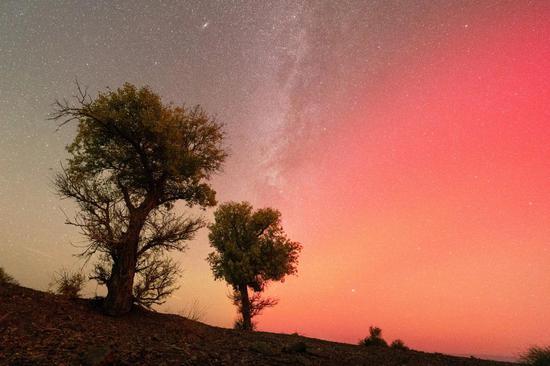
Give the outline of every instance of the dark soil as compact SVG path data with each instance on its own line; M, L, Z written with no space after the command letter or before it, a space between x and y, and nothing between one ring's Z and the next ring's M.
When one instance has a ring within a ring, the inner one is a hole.
M137 308L126 316L114 318L103 315L99 309L98 303L91 300L71 300L51 294L13 285L0 285L0 365L268 365L354 365L437 366L441 365L502 366L514 364L404 350L343 344L298 336L260 332L251 333L210 326L175 315L157 313Z

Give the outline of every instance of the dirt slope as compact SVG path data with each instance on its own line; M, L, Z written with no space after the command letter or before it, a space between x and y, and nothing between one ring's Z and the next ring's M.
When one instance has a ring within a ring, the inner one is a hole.
M249 333L209 326L177 316L137 310L121 318L113 318L102 315L92 300L68 300L58 296L17 286L8 285L0 287L0 365L242 365L381 365L434 366L439 365L502 366L511 364L412 351L372 348L331 342L297 336L259 332Z

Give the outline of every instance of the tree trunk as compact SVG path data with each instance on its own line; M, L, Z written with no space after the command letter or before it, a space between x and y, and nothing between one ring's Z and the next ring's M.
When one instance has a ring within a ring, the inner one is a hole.
M243 322L243 330L252 330L251 313L250 301L248 291L248 287L245 283L239 286L239 290L241 297L241 310Z
M123 248L117 258L113 260L113 264L111 272L111 276L107 284L108 293L104 303L104 310L108 315L115 316L122 315L130 311L133 304L133 285L136 263L135 255L132 255L130 248Z
M126 235L126 239L116 251L116 256L113 256L113 263L111 272L111 276L107 284L108 293L103 306L104 310L108 315L115 316L123 315L131 310L133 303L133 286L137 260L137 252L140 235L147 215L142 214L137 217L131 217L128 229Z

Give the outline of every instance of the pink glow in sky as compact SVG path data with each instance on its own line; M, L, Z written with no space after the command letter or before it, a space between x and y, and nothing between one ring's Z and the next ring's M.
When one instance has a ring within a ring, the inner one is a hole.
M538 14L532 13L488 20L486 13L455 29L437 49L419 46L373 88L356 90L357 107L334 118L330 131L316 138L297 162L292 160L285 167L283 195L265 199L283 210L289 232L305 244L299 278L275 287L273 292L284 298L276 310L266 311L261 323L266 330L289 331L286 321L313 336L356 342L372 323L381 327L389 338L403 338L415 348L463 354L513 355L533 343L550 343L550 139L550 23Z

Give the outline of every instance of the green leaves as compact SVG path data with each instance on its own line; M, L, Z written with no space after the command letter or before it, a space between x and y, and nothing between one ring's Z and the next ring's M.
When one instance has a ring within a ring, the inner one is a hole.
M209 207L216 204L215 192L208 183L211 175L219 171L227 155L222 146L223 135L222 126L199 107L185 108L162 103L161 98L147 87L139 88L127 83L120 88L103 92L93 99L77 85L79 94L74 105L58 102L56 111L52 119L60 121L60 127L70 122L77 122L77 136L67 148L70 155L67 164L56 177L55 184L61 197L75 199L80 211L73 220L68 219L66 223L76 226L88 240L81 255L88 259L96 253L101 257L92 277L109 287L105 308L109 314L122 314L130 309L132 285L136 273L138 280L134 287L134 299L145 306L160 303L175 289L178 266L163 254L172 250L183 251L186 247L185 242L193 238L197 230L204 226L203 219L179 218L170 212L177 200L183 200L189 206Z
M216 279L225 279L233 288L232 300L239 310L241 316L235 324L239 329L250 330L255 329L251 318L259 314L264 308L275 306L278 300L270 298L263 299L260 295L269 281L282 281L286 275L296 274L298 256L301 249L301 245L288 239L281 226L281 213L273 208L265 208L254 211L251 205L247 202L229 202L220 205L214 214L215 222L209 226L210 231L209 238L211 246L215 249L207 258ZM249 288L253 289L253 295L249 298Z
M206 182L214 172L219 171L227 155L222 146L223 136L222 125L211 119L199 105L192 108L178 107L163 104L160 97L147 87L139 88L126 82L120 89L101 93L93 100L81 92L76 107L58 103L59 107L54 119L61 120L61 125L73 120L79 121L75 141L66 148L71 156L68 162L67 172L73 176L83 179L100 175L113 184L118 183L125 188L132 198L154 193L159 202L163 203L184 199L191 205L210 206L215 204L215 193Z
M297 263L301 245L288 239L282 228L280 219L281 215L279 211L271 208L265 208L254 211L251 205L247 202L229 202L221 205L214 214L215 222L209 226L210 230L209 238L211 246L216 250L207 257L216 279L225 279L229 284L236 286L243 283L257 291L262 291L267 282L273 280L277 281L283 280L286 275L295 274L297 270Z

